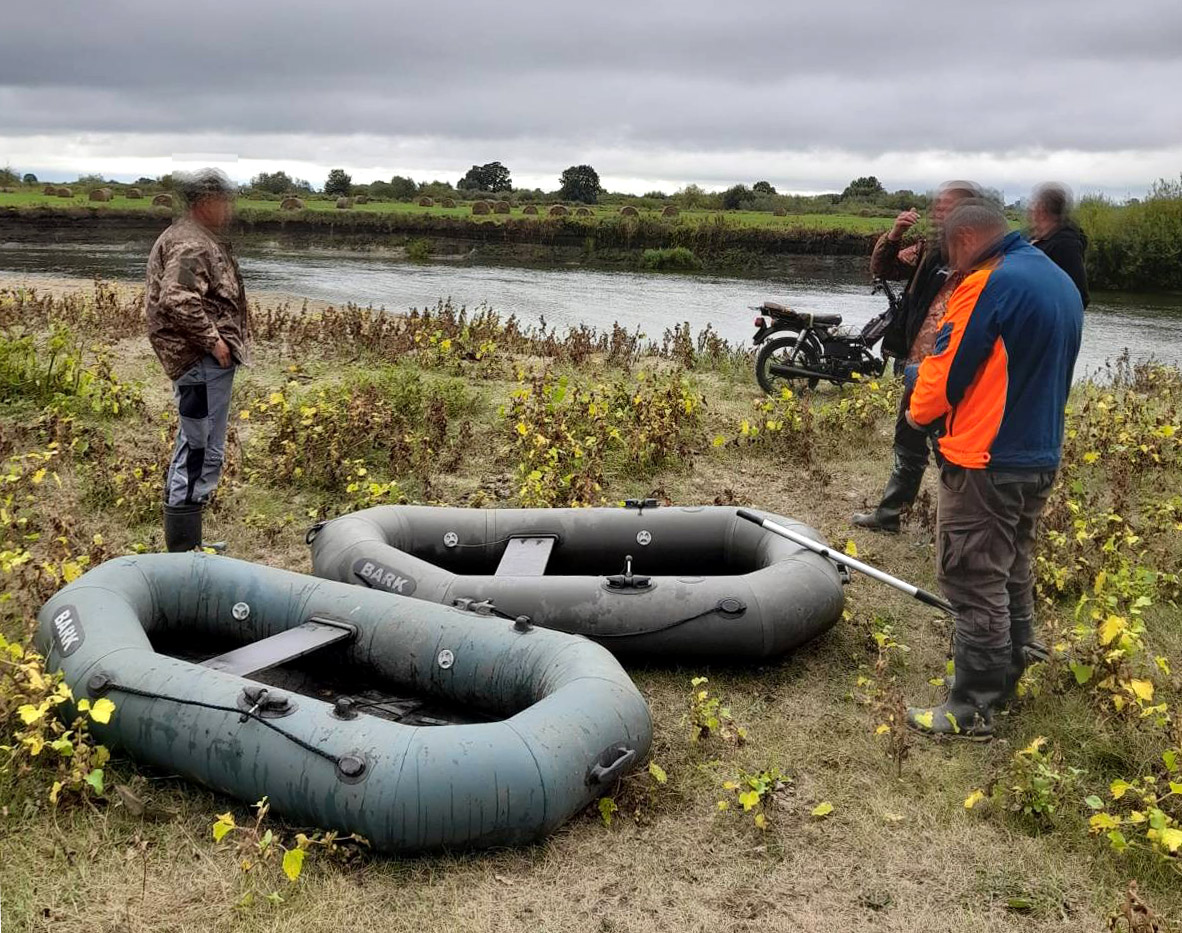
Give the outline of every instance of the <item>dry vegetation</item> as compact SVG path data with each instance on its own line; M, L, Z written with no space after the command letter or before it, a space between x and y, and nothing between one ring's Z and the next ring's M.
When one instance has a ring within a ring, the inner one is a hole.
M948 647L949 620L865 579L849 586L847 618L831 633L783 662L756 669L635 668L657 725L652 762L546 843L524 850L400 860L316 846L293 884L265 857L244 874L241 845L259 845L251 830L214 842L214 816L228 810L248 826L250 808L116 757L105 763L101 794L48 746L33 757L16 700L34 689L11 670L28 662L18 646L0 679L1 744L16 745L0 756L0 887L7 930L480 930L596 931L1105 930L1109 919L1142 903L1165 923L1182 914L1179 857L1169 849L1180 813L1177 704L1182 638L1178 613L1182 378L1176 369L1117 367L1111 385L1076 392L1065 475L1054 500L1041 552L1042 610L1055 658L1029 675L1021 699L988 746L922 742L892 728L901 699L934 698ZM443 305L397 318L350 306L315 313L287 305L255 310L257 362L238 379L226 479L208 524L236 557L307 571L304 528L316 518L377 502L412 500L472 506L609 502L647 494L672 503L749 503L808 522L870 562L932 587L932 490L926 490L899 538L848 532L848 514L876 495L887 470L895 387L873 383L810 398L758 396L745 354L677 327L654 345L623 329L552 334L483 309L470 315ZM138 314L133 297L102 286L63 298L0 290L0 633L14 646L25 643L35 609L60 583L113 554L161 547L156 504L172 427L168 388L144 339L123 336ZM271 815L265 823L288 846L299 829Z

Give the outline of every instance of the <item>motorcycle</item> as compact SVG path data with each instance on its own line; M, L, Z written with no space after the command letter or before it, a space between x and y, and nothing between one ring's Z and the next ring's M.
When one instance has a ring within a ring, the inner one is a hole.
M755 373L760 386L766 394L776 394L783 386L798 387L805 383L811 390L824 380L839 385L863 377L876 378L884 374L886 357L873 352L900 308L901 298L884 279L874 279L872 294L885 294L889 307L858 331L842 327L841 314L799 312L771 300L750 309L761 313L753 320L756 331L752 342L759 348L755 361Z

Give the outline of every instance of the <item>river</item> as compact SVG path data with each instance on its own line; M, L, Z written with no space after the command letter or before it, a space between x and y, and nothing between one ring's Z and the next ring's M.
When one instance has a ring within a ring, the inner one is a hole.
M512 267L445 261L418 264L381 254L252 246L240 251L241 265L248 290L340 304L350 302L398 311L433 305L443 297L470 308L485 304L530 323L541 319L558 328L583 323L603 329L615 322L658 339L667 327L684 320L696 331L710 324L725 338L740 345L749 342L754 314L748 307L770 298L804 311L840 313L848 324L859 326L886 307L882 297L870 295L864 258L784 256L781 273L771 277L745 278L605 271L574 267ZM1097 292L1087 313L1077 377L1090 375L1126 351L1133 360L1152 358L1182 367L1182 296ZM122 282L142 282L149 242L134 241L114 243L0 243L0 280L6 282L99 277Z

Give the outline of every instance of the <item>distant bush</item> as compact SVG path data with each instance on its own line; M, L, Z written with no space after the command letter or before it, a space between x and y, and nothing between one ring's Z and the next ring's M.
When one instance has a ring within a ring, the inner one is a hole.
M659 271L692 271L701 268L701 262L689 248L679 247L660 249L646 249L641 255L641 267L646 270Z
M406 254L409 259L416 262L427 262L430 258L432 245L430 240L423 238L417 238L409 242L406 247Z
M1089 280L1094 287L1141 290L1182 290L1182 177L1177 181L1161 181L1154 185L1148 197L1142 201L1116 205L1102 198L1087 198L1080 203L1078 221L1090 240L1086 258Z

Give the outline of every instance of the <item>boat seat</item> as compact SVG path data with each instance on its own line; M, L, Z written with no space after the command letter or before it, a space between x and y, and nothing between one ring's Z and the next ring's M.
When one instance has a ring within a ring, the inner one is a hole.
M552 536L541 536L531 537L524 536L510 538L495 573L496 576L523 576L530 577L543 576L556 538Z
M222 672L244 677L284 664L331 645L353 637L355 629L348 624L323 619L313 618L303 624L206 660L202 665Z

